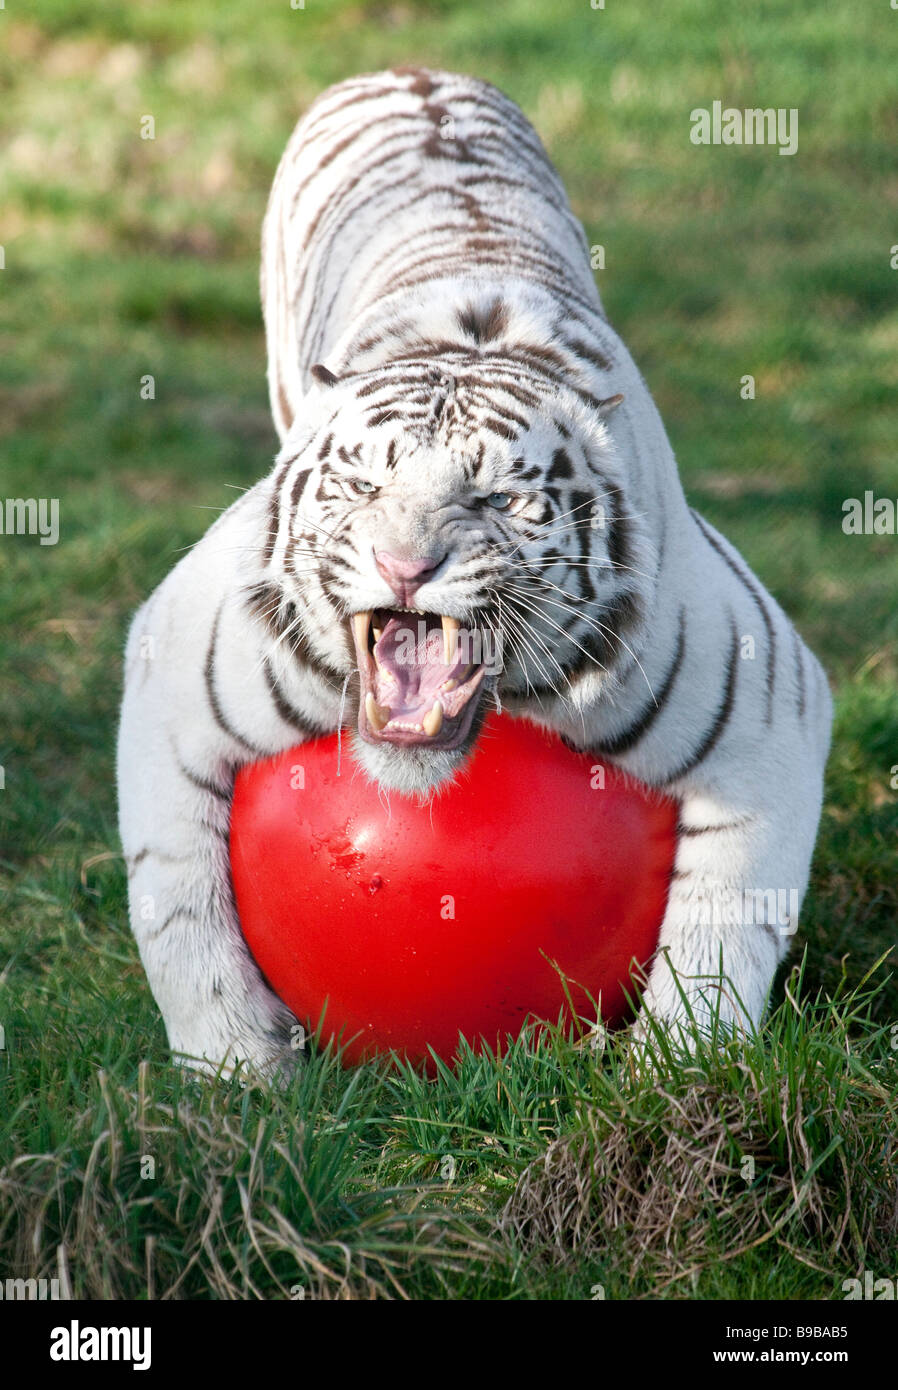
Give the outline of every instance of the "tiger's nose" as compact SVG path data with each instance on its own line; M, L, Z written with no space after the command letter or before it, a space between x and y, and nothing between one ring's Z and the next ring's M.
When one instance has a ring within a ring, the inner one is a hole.
M444 556L436 559L430 557L400 558L385 550L375 550L374 557L376 566L380 574L388 583L399 601L400 606L411 607L413 598L419 587L427 581L443 562Z

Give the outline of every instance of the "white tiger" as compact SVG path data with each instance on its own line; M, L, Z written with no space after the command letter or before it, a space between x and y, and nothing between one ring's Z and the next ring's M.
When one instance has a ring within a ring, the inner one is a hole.
M725 1024L756 1023L793 932L815 839L831 719L831 699L823 670L732 546L686 505L669 442L644 382L600 307L583 232L536 134L515 104L487 83L445 72L399 69L347 81L326 91L298 124L277 171L263 229L262 288L272 409L281 444L273 471L226 511L137 613L129 636L118 754L121 836L128 866L132 928L173 1049L206 1069L239 1059L267 1074L292 1066L291 1016L260 975L243 941L229 884L229 807L235 768L352 721L356 757L385 790L430 795L447 785L476 740L488 703L546 726L680 801L677 862L643 1007L674 1024L688 1005L705 1024L716 1003ZM490 665L476 647L485 633L503 657Z

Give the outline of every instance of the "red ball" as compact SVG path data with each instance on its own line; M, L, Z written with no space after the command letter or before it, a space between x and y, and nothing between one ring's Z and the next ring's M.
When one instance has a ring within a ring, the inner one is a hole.
M570 1018L561 968L578 1015L596 1018L587 996L601 1000L602 1015L609 1024L625 1017L631 965L645 965L656 948L674 863L677 805L526 722L490 715L457 784L424 806L395 792L380 795L355 762L344 736L339 777L336 734L242 769L236 779L231 822L231 863L239 918L251 952L272 987L301 1021L315 1029L326 1005L322 1040L343 1036L346 1063L392 1049L414 1061L429 1061L428 1048L450 1062L462 1033L475 1046L501 1044L530 1018L555 1021L563 1009Z

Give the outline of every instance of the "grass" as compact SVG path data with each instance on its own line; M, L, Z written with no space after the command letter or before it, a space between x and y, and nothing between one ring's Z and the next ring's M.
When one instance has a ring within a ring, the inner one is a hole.
M543 1298L831 1298L861 1267L892 1276L898 1265L894 1163L885 1137L894 1118L898 982L884 954L894 943L898 876L898 538L843 535L841 501L855 495L898 496L894 459L898 318L889 249L898 239L896 16L884 5L861 11L772 0L728 13L694 0L651 6L432 3L218 6L199 0L131 4L40 0L29 11L0 11L2 311L0 315L0 436L4 496L58 496L62 537L54 549L25 536L0 538L0 948L0 1272L55 1275L61 1259L75 1296ZM427 1083L407 1069L346 1071L317 1055L285 1096L235 1085L204 1087L174 1072L128 927L115 823L113 747L127 616L235 493L266 471L276 446L267 408L257 284L258 232L270 178L295 118L321 87L353 72L411 60L469 69L506 87L537 124L606 267L597 273L606 306L641 366L669 429L690 499L734 540L827 665L838 708L820 837L801 927L802 976L778 980L771 1021L743 1050L659 1058L657 1076L632 1075L620 1038L599 1054L555 1032L526 1040L502 1060L471 1057ZM730 104L799 107L799 153L691 146L688 112L719 98ZM156 140L138 138L142 115L155 116ZM140 400L140 377L155 376L155 400ZM756 399L739 399L744 374L756 377Z
M659 1031L649 1044L652 1070L636 1072L623 1035L610 1037L601 1050L556 1028L520 1039L502 1058L462 1051L458 1066L429 1082L408 1066L342 1070L332 1055L317 1052L284 1095L261 1085L205 1084L166 1066L163 1040L135 1067L153 1022L145 1002L124 1034L111 1026L108 1002L100 1026L86 1028L81 998L73 1021L59 1008L60 1035L44 1041L50 1064L39 1075L24 1014L14 1011L6 1094L6 1122L20 1153L0 1174L0 1244L8 1268L52 1278L60 1267L80 1298L350 1298L555 1299L668 1297L731 1298L828 1298L861 1268L890 1268L898 1223L898 1202L887 1116L895 1114L896 1055L887 1026L873 1022L874 990L847 992L835 1001L807 996L797 969L785 1001L751 1042L699 1046L689 1057Z

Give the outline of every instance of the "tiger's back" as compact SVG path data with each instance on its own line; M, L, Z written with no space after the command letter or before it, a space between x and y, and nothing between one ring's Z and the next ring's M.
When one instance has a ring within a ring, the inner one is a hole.
M278 168L263 229L261 287L267 334L271 404L282 439L295 416L297 403L308 389L310 366L323 360L332 370L361 372L403 355L465 346L454 309L479 288L502 281L502 309L471 325L473 337L521 342L536 321L542 339L557 337L575 375L578 363L606 367L600 299L590 270L588 246L559 177L534 130L515 103L491 85L473 78L419 69L398 69L349 80L326 91L297 125Z

